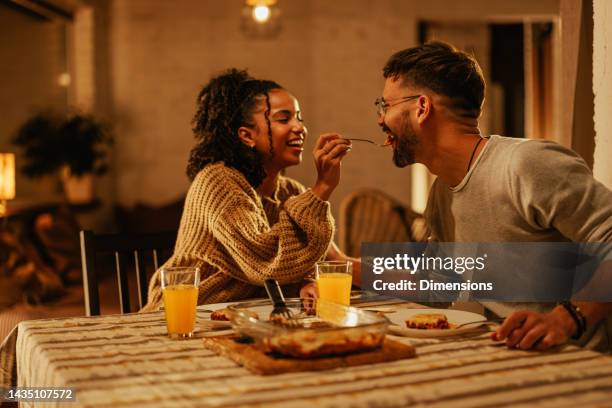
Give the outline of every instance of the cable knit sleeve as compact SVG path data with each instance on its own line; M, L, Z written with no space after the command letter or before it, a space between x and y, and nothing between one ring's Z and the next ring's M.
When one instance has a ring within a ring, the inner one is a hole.
M312 268L315 262L324 256L331 241L334 228L329 203L318 198L310 189L303 193L290 198L284 204L280 212L278 222L270 227L259 204L245 193L235 197L214 222L212 232L230 256L224 257L235 264L222 268L236 278L257 285L263 285L264 279L275 278L282 284L294 282L305 276Z
M282 285L296 283L313 270L315 262L323 257L332 238L334 229L329 203L320 199L297 182L284 177L280 177L277 197L263 201L241 173L220 163L207 165L193 180L187 195L174 253L164 266L198 266L201 271L198 304L230 301L256 296L265 279L271 277L277 279ZM142 311L156 310L163 304L159 269L150 280L148 303Z

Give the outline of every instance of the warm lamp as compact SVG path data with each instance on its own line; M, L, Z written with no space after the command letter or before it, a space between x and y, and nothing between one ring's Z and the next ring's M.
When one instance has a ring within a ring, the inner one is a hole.
M242 29L245 34L251 38L271 38L277 35L280 30L280 11L277 4L277 0L246 0L242 15Z
M6 212L6 204L7 200L15 199L15 157L13 153L0 153L0 216L4 216Z

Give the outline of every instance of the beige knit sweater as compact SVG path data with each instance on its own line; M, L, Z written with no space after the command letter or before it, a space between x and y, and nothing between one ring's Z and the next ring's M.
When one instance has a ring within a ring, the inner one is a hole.
M264 280L270 277L278 280L281 285L298 284L312 271L316 261L324 257L333 237L334 225L329 203L320 199L296 181L280 175L275 194L271 197L260 197L241 173L220 163L207 165L195 178L188 192L173 255L163 266L199 266L201 273L198 304L224 302L265 295L262 289ZM149 286L148 303L141 311L155 310L162 305L159 269L153 276Z

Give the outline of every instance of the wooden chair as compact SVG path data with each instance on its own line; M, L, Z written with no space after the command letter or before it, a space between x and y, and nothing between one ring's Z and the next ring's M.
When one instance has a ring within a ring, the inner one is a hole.
M133 264L137 284L138 304L140 309L147 301L148 279L146 266L152 264L154 271L170 256L175 244L177 232L167 232L140 234L96 234L92 231L82 230L80 234L80 243L86 316L100 315L100 304L98 284L98 275L95 270L101 254L113 254L118 285L121 314L131 312L127 270L129 265Z
M349 256L360 257L361 242L418 242L426 240L426 228L423 216L406 207L400 202L382 191L375 189L360 189L350 194L342 200L340 207L339 226L339 240L340 248Z

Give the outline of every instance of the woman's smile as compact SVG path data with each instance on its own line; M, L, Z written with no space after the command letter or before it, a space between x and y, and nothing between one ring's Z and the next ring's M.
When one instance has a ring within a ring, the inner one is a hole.
M292 148L296 149L300 151L303 151L304 139L303 137L298 137L290 140L286 143L286 145Z

